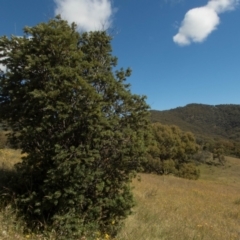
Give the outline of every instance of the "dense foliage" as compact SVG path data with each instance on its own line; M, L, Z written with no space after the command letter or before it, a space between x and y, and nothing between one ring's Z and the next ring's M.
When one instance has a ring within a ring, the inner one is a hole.
M148 107L145 102L145 98L131 93L125 81L132 71L128 70L113 71L117 64L117 59L111 55L111 37L105 32L94 32L79 34L76 30L75 24L69 25L59 17L46 23L41 23L34 27L25 28L25 36L21 38L13 36L9 39L5 36L0 38L0 63L7 66L8 71L0 76L0 118L8 123L12 132L9 137L12 144L22 150L26 154L21 163L16 166L19 178L15 189L11 189L16 197L16 205L19 211L32 227L49 226L59 233L58 239L70 239L82 236L88 237L88 229L91 234L98 230L103 233L115 235L123 219L129 215L134 202L129 184L136 171L140 169L145 156L149 124Z
M171 173L181 177L197 179L199 177L199 173L197 169L192 160L193 156L198 150L198 146L196 143L195 138L193 134L189 132L184 132L180 130L177 126L171 125L173 126L164 125L157 123L152 123L152 132L153 140L151 144L148 149L148 160L145 164L145 171L150 172L155 172L159 174L167 174Z
M185 131L191 131L196 137L198 142L201 146L206 148L213 153L215 151L223 151L223 154L227 155L240 156L240 105L235 105L231 104L225 105L216 105L216 106L200 104L190 104L186 106L164 111L151 111L151 120L154 122L160 122L163 124L176 125Z

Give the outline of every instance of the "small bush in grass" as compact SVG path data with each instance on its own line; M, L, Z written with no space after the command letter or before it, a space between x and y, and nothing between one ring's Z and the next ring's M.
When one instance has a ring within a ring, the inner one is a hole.
M190 163L184 163L180 165L178 173L178 176L183 178L192 179L196 180L197 179L200 177L200 170L194 165L196 164Z
M240 198L239 198L235 200L234 203L234 204L239 205L240 205Z

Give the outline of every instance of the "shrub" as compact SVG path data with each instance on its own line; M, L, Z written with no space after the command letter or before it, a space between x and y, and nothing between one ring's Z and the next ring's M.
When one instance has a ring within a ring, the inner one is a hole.
M200 177L200 170L198 169L197 168L193 163L184 163L179 166L178 175L180 177L190 179L196 180L197 179Z

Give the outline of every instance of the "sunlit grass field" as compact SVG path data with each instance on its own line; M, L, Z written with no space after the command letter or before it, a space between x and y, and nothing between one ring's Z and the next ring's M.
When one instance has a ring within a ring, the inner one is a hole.
M172 176L160 176L145 174L141 174L141 182L134 181L134 191L137 204L133 215L128 218L122 231L119 235L118 239L126 239L132 240L136 239L151 240L159 239L174 240L186 240L191 239L198 240L221 240L240 239L240 160L238 159L227 157L227 164L223 167L218 167L200 166L202 174L199 180L195 181L177 178Z
M171 176L160 176L148 174L140 174L141 181L134 180L133 184L135 197L137 206L133 209L133 214L126 220L123 228L115 240L154 240L158 239L163 240L186 240L190 239L195 240L223 240L240 239L240 159L227 157L227 164L223 167L205 166L200 166L201 172L201 177L197 181L178 178ZM32 235L28 233L23 233L23 224L20 220L16 221L15 216L10 207L0 211L0 240L29 239L55 239L53 233L46 237ZM20 157L20 151L2 149L0 152L0 167L6 169L11 168L13 164L19 161Z

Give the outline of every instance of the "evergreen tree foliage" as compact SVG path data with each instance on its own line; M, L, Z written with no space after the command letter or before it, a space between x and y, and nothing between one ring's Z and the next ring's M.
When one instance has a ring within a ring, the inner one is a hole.
M0 118L8 123L12 132L9 136L10 141L15 147L19 147L26 155L16 167L19 177L19 181L15 190L17 207L31 226L39 227L43 221L60 233L57 239L71 239L82 235L87 236L87 229L97 229L103 233L115 235L123 219L129 215L134 204L129 184L144 160L149 129L149 123L148 106L145 102L145 97L132 94L126 80L131 74L131 69L113 71L117 64L117 58L111 55L111 37L103 31L78 34L75 23L70 26L58 16L47 23L41 23L33 27L24 28L25 36L21 38L13 36L9 38L4 36L0 38L0 63L7 66L8 71L0 76Z

